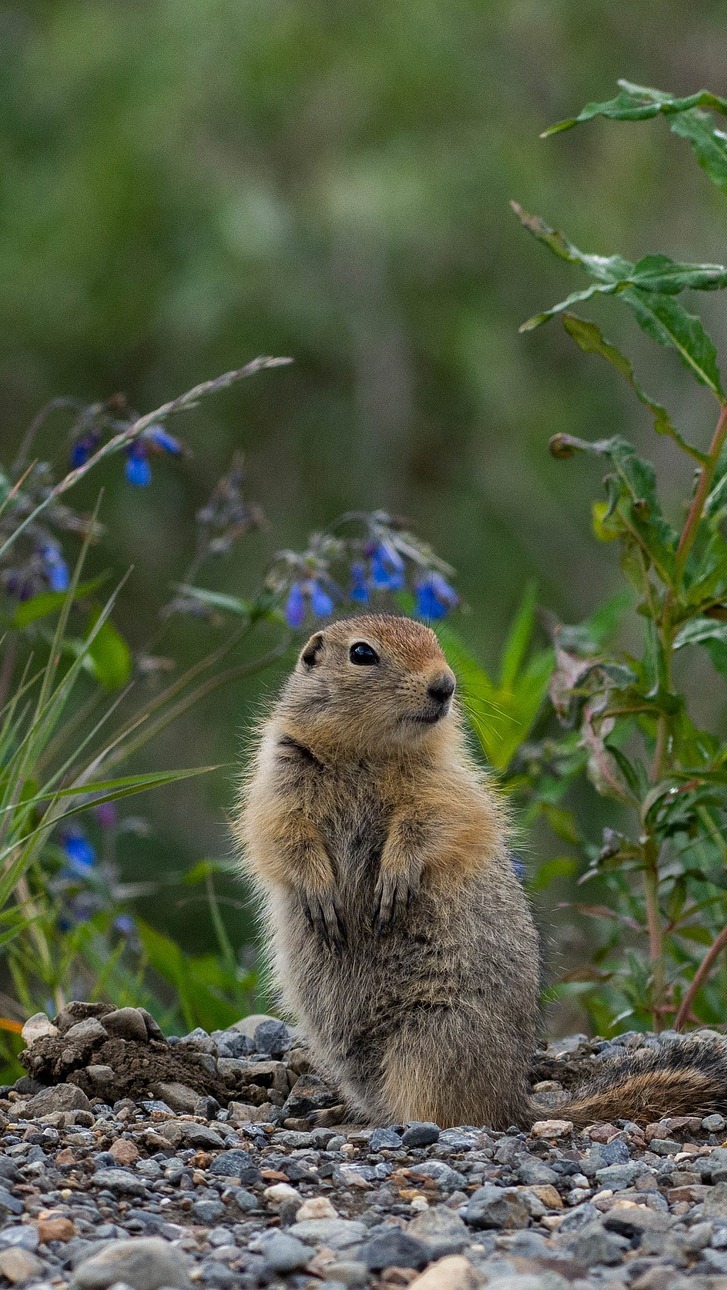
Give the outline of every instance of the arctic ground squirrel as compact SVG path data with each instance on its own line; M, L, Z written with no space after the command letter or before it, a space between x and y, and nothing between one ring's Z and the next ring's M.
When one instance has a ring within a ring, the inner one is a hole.
M727 1112L727 1054L719 1040L681 1039L603 1063L599 1075L554 1112L531 1098L528 1077L539 1019L540 953L534 921L508 853L508 814L497 791L469 752L455 697L456 679L432 630L406 617L372 614L335 622L310 637L266 722L242 792L235 828L246 874L259 894L268 938L270 965L283 1005L303 1028L318 1070L336 1086L352 1111L375 1124L431 1121L441 1125L525 1126L551 1114L582 1124L621 1116L643 1124L670 1115Z

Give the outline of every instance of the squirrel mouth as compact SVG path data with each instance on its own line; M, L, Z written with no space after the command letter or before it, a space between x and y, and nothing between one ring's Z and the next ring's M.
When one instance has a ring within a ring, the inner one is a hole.
M416 724L434 725L448 714L450 705L448 701L443 704L430 708L425 711L409 714L408 720Z

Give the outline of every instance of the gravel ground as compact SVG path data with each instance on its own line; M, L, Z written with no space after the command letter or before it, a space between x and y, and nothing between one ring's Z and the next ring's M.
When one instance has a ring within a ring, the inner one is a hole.
M272 1018L249 1018L229 1030L166 1040L143 1010L72 1004L52 1023L41 1014L25 1026L27 1075L13 1087L0 1089L0 1275L6 1284L86 1290L215 1287L411 1287L415 1290L470 1290L490 1284L501 1290L576 1290L621 1285L641 1290L727 1290L727 1125L720 1115L666 1120L641 1129L623 1120L579 1131L556 1115L559 1093L588 1074L604 1054L662 1041L633 1033L609 1042L577 1036L553 1042L536 1054L532 1081L554 1116L535 1125L530 1134L416 1124L382 1128L341 1123L335 1096L313 1073L296 1033Z

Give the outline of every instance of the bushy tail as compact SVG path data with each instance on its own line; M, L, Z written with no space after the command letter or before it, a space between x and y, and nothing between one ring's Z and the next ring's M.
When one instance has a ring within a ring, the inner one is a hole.
M704 1116L714 1113L727 1114L727 1040L694 1036L666 1041L657 1048L644 1048L602 1061L598 1074L561 1105L545 1107L536 1103L532 1107L535 1118L559 1118L571 1120L578 1126L617 1119L628 1119L642 1126L668 1117L685 1116Z

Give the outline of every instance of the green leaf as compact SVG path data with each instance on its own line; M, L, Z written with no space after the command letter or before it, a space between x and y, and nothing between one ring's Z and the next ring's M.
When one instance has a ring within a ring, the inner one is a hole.
M643 87L621 80L619 94L611 100L599 103L589 103L578 116L559 122L542 133L543 138L599 116L617 120L643 120L662 114L668 118L671 131L689 142L700 165L713 183L727 194L727 138L724 132L718 129L706 109L723 114L727 113L727 100L705 90L682 98L647 87Z
M11 622L12 627L21 629L33 622L48 616L63 606L69 593L65 591L54 592L50 591L41 593L18 605L13 614ZM102 586L108 579L108 573L103 573L80 584L75 588L72 599L77 600L82 599L92 594Z
M674 134L687 139L691 145L699 164L711 180L722 192L727 194L727 138L724 133L716 128L710 116L703 111L693 110L675 117L670 122L670 128Z
M641 328L660 344L673 348L695 378L710 389L721 403L724 399L715 346L700 320L670 297L688 286L699 289L712 289L727 284L727 270L723 266L678 264L663 256L647 256L636 265L618 256L606 257L584 253L557 231L552 229L538 216L529 215L514 201L512 207L525 228L563 259L580 265L596 282L595 286L573 294L549 309L534 316L521 325L520 331L531 330L552 317L569 309L571 305L597 294L618 294L633 311Z
M689 621L680 629L674 639L674 649L678 650L687 645L696 644L702 644L710 640L718 640L727 644L727 623L701 616Z
M638 398L652 413L655 429L658 433L667 435L674 439L683 450L701 462L705 460L704 454L683 439L672 423L666 409L646 394L636 381L630 360L615 346L605 338L595 323L566 312L563 316L563 324L566 330L583 352L599 354L615 367L627 382Z
M526 588L521 603L506 640L501 657L499 683L501 688L513 690L532 638L535 621L535 609L537 597L537 590L535 582L529 582Z
M560 878L573 879L578 871L578 862L576 858L571 856L559 856L546 861L539 865L533 877L528 885L533 892L545 890L554 881Z
M565 119L550 127L540 135L544 138L590 120L598 116L616 120L640 120L652 118L661 113L666 115L682 113L697 108L708 108L727 115L727 101L704 89L686 97L679 97L648 87L639 86L622 79L618 81L619 92L612 100L588 103L576 117Z
M633 311L641 329L659 343L675 350L686 367L697 380L709 388L721 403L725 398L718 366L715 345L698 316L691 314L682 306L667 296L642 292L634 288L625 290L621 297Z
M178 584L175 589L182 595L198 600L202 604L245 617L251 617L255 609L255 603L250 601L224 593L216 592L186 584Z
M111 621L107 619L96 634L88 647L87 656L94 674L96 678L104 688L111 690L119 688L126 684L130 678L132 670L132 654L127 642ZM96 621L97 615L92 617L92 625Z

